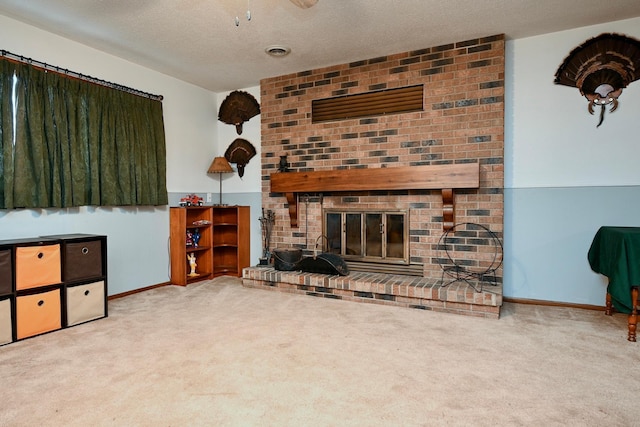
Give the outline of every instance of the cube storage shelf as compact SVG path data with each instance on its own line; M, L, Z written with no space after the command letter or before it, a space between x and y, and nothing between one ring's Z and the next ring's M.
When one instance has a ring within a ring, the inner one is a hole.
M107 236L87 234L67 234L24 239L6 240L0 241L0 345L5 344L108 316L107 297Z
M249 266L250 248L249 214L250 210L249 206L204 206L200 207L170 207L170 247L171 283L176 285L185 286L190 283L205 280L224 275L232 275L240 277L243 268ZM191 265L190 260L191 254L195 256L195 274L191 274ZM198 244L194 244L193 237L195 233L199 235Z

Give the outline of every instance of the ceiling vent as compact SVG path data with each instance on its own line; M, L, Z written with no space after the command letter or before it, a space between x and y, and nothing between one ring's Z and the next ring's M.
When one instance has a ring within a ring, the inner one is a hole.
M269 55L275 57L283 57L287 55L291 52L290 48L284 46L274 45L275 46L270 46L265 49L265 52Z

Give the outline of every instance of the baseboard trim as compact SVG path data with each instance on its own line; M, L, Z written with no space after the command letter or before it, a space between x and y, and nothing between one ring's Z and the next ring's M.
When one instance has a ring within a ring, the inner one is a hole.
M111 300L124 297L153 289L165 286L171 285L171 282L163 282L165 283L161 283L133 290L121 293L108 296L108 300Z
M563 302L550 301L544 300L529 299L517 298L503 297L503 302L507 302L520 304L524 304L546 306L551 306L571 308L575 308L591 310L604 311L606 307L596 305L582 304Z

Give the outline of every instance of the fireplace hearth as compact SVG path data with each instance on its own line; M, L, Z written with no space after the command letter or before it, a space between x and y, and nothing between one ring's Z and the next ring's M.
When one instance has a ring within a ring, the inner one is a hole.
M494 286L484 286L479 293L464 282L457 282L442 286L442 282L426 278L363 272L352 272L347 276L340 276L292 271L278 271L272 268L250 267L243 270L242 283L245 287L357 302L387 305L489 318L499 318L502 301L502 284L498 283Z

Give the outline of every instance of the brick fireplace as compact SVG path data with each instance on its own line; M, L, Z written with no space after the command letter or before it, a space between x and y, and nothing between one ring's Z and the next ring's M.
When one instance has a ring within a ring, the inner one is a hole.
M438 242L445 229L445 216L450 213L454 223L474 223L484 225L502 239L503 220L504 72L504 35L497 35L265 79L261 83L262 181L263 209L274 211L276 219L272 234L271 248L295 247L312 252L318 237L323 234L323 214L328 209L398 210L408 212L409 265L422 271L422 278L410 278L405 281L420 280L422 288L436 286L442 275L441 264L446 261L438 249ZM431 188L348 190L298 192L295 197L272 191L272 174L278 174L279 162L286 154L291 172L309 172L388 168L410 168L423 166L477 164L479 168L479 188L454 189L449 206L443 189ZM422 85L424 90L423 109L419 111L316 122L312 121L312 102L317 100ZM358 272L351 286L317 286L322 289L342 289L342 297L359 298L379 286L380 279L370 278L367 286ZM482 240L455 249L468 265L481 265L490 254ZM497 285L491 289L492 296L471 296L472 302L487 299L500 310L501 300L502 268L496 271ZM310 286L305 282L322 280L305 277L278 282L298 286ZM459 301L467 284L456 284L449 288ZM438 301L441 290L429 291L429 300ZM295 204L296 221L292 221L291 204ZM410 286L399 293L413 293ZM443 301L449 298L443 288Z

